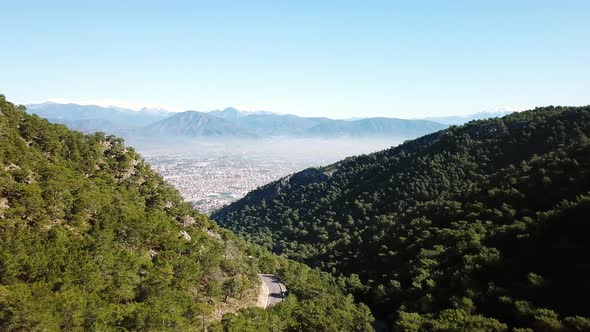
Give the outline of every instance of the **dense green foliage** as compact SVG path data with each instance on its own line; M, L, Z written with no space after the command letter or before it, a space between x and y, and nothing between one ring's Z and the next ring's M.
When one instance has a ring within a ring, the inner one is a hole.
M266 310L251 308L240 311L237 315L228 314L224 316L223 321L212 327L213 331L255 332L260 331L372 331L371 324L373 318L367 306L355 304L352 295L344 296L340 290L344 288L337 279L328 273L310 269L308 266L271 254L267 250L251 247L248 252L256 258L256 262L263 270L280 276L287 286L289 294L283 302Z
M215 213L213 219L260 245L337 275L349 276L340 283L367 303L379 317L389 317L398 330L473 330L500 331L511 327L547 331L590 330L590 245L588 241L590 202L590 107L547 107L511 115L504 118L470 122L466 125L447 129L378 153L351 158L323 168L306 170L256 190L241 200Z
M291 293L286 301L264 315L270 319L281 319L288 323L276 329L303 330L310 324L326 324L328 314L339 313L340 321L328 323L338 330L368 330L372 319L367 307L354 303L351 297L343 294L332 276L251 246L228 231L222 230L183 201L178 192L150 169L132 149L124 146L121 139L101 134L84 135L26 113L0 96L0 331L115 330L200 330L203 324L211 323L215 314L239 309L220 310L257 292L259 271L279 273L289 285ZM251 324L247 312L228 316L226 330L234 330L231 324Z
M0 101L0 265L0 330L38 330L109 329L116 327L132 330L149 330L157 328L188 328L200 320L221 299L208 297L207 286L211 281L238 278L244 281L246 287L257 284L257 271L244 254L237 254L229 258L223 256L231 247L231 242L213 239L205 230L215 225L183 202L178 192L154 173L132 149L125 147L120 139L97 134L87 136L17 110L2 97Z

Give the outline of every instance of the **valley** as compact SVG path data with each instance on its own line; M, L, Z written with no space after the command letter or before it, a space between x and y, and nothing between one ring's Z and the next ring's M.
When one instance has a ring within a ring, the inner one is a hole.
M0 332L40 331L203 332L590 332L590 42L590 1L436 1L86 1L2 1L0 93Z
M199 211L208 214L217 209L241 198L251 191L265 184L279 179L289 174L311 167L326 165L349 156L373 152L399 144L403 140L394 138L386 139L301 139L275 138L259 140L239 140L235 139L215 140L206 139L185 141L181 144L174 141L157 142L142 140L131 140L149 164L169 182L175 186L187 201L192 203Z

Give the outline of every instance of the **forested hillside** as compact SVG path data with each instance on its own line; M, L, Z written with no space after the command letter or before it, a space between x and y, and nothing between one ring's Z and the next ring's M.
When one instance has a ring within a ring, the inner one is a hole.
M133 149L125 146L121 139L101 134L85 135L25 113L23 107L16 107L0 95L0 331L116 330L125 331L182 331L201 330L205 324L216 330L243 331L255 326L260 330L318 330L369 331L372 318L365 305L356 305L350 296L344 295L333 277L247 244L228 231L219 229L217 225L184 203L178 192L153 171ZM230 312L255 305L259 286L258 272L277 273L288 286L290 293L285 301L270 310L243 309L237 315ZM327 317L338 317L334 322Z
M539 331L590 331L590 243L587 238L590 233L590 107L547 107L510 115L503 118L477 121L438 132L381 152L347 159L326 167L306 170L260 188L239 201L215 213L212 217L222 225L273 251L320 268L335 275L351 276L341 283L371 307L379 317L387 317L399 331L435 330L500 331L517 328Z

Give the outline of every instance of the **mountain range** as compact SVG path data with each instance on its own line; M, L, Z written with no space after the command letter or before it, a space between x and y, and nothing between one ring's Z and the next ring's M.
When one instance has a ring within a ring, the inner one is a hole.
M480 118L500 115L504 113L479 113L472 116L428 119L403 119L379 117L343 120L320 117L303 117L287 114L279 114L265 111L247 112L231 108L206 112L189 111L176 113L160 109L145 109L135 110L118 107L104 107L92 105L64 104L48 102L27 105L27 111L31 114L36 114L53 122L63 124L72 129L88 133L99 131L126 137L161 136L190 138L195 137L225 137L258 138L281 136L286 137L318 137L322 138L339 137L386 137L413 138L446 128L448 125Z
M47 119L51 122L65 125L72 129L81 131L86 133L90 133L99 131L116 135L128 135L152 123L156 122L169 116L170 112L160 109L143 108L139 110L135 110L119 107L104 107L93 105L82 105L70 103L66 104L51 102L26 105L28 114L34 114Z
M142 128L139 132L140 135L150 136L154 135L159 136L188 137L253 137L255 136L234 122L202 112L190 111L176 113L168 117Z
M241 113L231 107L222 111L204 112L190 111L174 114L142 129L141 133L145 135L151 135L155 133L165 136L181 136L185 137L206 136L270 137L275 136L301 137L416 137L445 128L446 125L426 120L410 120L390 118L373 118L350 121L316 117L303 117L270 113Z

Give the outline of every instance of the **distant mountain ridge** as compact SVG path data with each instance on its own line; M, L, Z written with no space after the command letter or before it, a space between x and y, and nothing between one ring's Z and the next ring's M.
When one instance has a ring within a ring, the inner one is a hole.
M434 132L446 128L447 126L436 122L425 120L411 120L391 118L369 118L351 121L339 120L332 120L311 128L311 132L320 136L395 136L414 137Z
M287 114L286 115L267 112L243 112L230 107L221 111L201 112L189 111L176 114L144 128L141 133L148 135L156 133L161 135L193 137L200 136L231 136L270 137L274 136L303 137L415 137L446 128L446 125L426 120L410 120L390 118L371 118L356 120L341 120L319 117L303 117Z
M35 114L52 122L66 125L72 129L88 133L102 131L111 134L127 134L149 124L156 122L169 116L170 112L159 109L143 108L139 110L135 110L119 107L105 107L94 105L65 104L50 102L26 105L28 114Z
M236 120L242 118L246 116L257 114L272 114L279 115L276 113L265 111L246 111L235 109L237 108L229 107L222 110L216 110L205 112L204 113L228 120Z
M140 133L144 135L154 135L196 137L203 136L216 137L254 137L254 135L243 129L231 121L201 112L191 111L178 113L142 128Z
M501 117L508 115L514 112L514 111L506 109L497 109L499 110L477 112L477 113L467 115L459 116L443 116L427 117L423 119L429 120L444 124L451 125L460 125L468 122L474 120L482 120L490 118Z
M414 138L446 128L450 125L463 123L475 119L480 119L505 115L509 111L489 112L482 112L467 116L434 117L425 119L404 119L380 117L348 119L332 119L324 117L304 117L288 114L281 114L264 111L245 111L230 107L224 109L205 112L190 111L182 112L171 112L161 109L144 108L137 110L133 110L120 107L104 107L95 105L63 104L52 102L26 105L30 114L36 114L53 122L63 124L72 129L88 133L100 131L125 137L162 136L192 138L199 137L240 137L259 138L280 136L285 137L314 137L319 138L352 137L356 138L369 137L385 137Z

